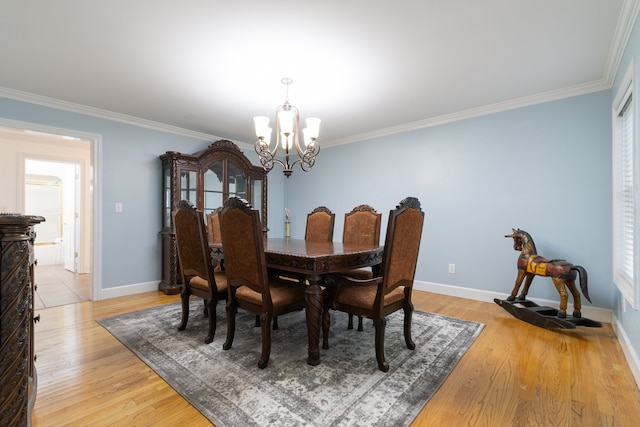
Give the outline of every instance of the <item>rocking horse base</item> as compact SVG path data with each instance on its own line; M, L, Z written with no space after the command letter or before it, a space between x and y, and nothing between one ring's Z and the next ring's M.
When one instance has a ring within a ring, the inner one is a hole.
M566 318L561 318L557 317L559 310L551 307L541 306L529 300L524 300L508 301L495 298L494 302L503 308L512 315L517 318L533 325L547 329L552 328L574 329L578 326L593 327L602 327L600 322L589 319L583 317L579 318L574 317L568 314Z

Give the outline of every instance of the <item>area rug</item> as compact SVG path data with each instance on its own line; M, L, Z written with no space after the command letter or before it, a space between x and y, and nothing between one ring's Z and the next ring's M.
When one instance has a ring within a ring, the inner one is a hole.
M409 351L404 343L402 310L388 317L385 338L385 356L391 368L385 374L378 369L374 349L374 329L372 321L365 319L363 331L347 330L347 315L331 311L330 349L321 349L321 365L309 366L306 362L308 341L304 311L278 317L279 329L272 331L272 346L269 364L264 370L257 367L261 351L261 329L254 326L256 316L246 313L237 313L235 337L232 350L221 350L227 334L222 302L218 307L218 323L215 340L209 345L203 343L207 327L202 302L194 300L191 305L190 319L186 331L177 331L181 313L180 303L172 303L97 321L150 367L217 427L254 426L398 426L409 425L446 378L480 333L484 325L430 313L415 311L413 317L412 336L417 348Z

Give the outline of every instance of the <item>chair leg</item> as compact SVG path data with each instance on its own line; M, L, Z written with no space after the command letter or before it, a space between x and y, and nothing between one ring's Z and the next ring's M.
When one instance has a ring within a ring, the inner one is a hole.
M263 313L260 317L261 322L262 342L262 354L260 359L258 363L258 367L263 370L267 365L270 357L271 341L271 316L267 313Z
M412 314L414 309L413 305L410 301L409 304L404 307L404 332L405 342L408 349L414 350L416 346L412 339L411 334Z
M359 331L363 331L363 318L362 316L358 316L358 326L357 330Z
M211 299L207 301L205 299L205 310L208 314L208 335L205 340L205 344L208 344L212 342L214 338L216 329L216 309L217 301L215 298L211 298Z
M323 341L322 348L324 349L328 349L329 347L329 336L330 322L330 318L329 307L325 305L323 311L322 323Z
M204 317L207 317L209 314L209 310L210 312L206 299L203 299L204 306L203 309L203 313Z
M347 329L353 329L353 316L352 314L348 314L348 324Z
M255 317L255 327L259 327L261 326L260 317L261 316L257 315ZM278 325L277 316L276 316L274 317L273 318L273 329L276 330L278 329Z
M234 338L235 332L235 317L237 310L236 305L232 303L231 299L228 299L226 306L227 328L227 335L225 343L223 345L223 350L227 350L231 349Z
M180 331L185 330L188 322L189 316L189 302L190 296L186 287L186 285L181 293L181 301L182 309L181 322L177 329Z
M382 317L380 318L374 318L375 332L375 345L376 357L379 369L384 372L388 372L389 366L385 359L384 352L384 337L386 326L386 318Z

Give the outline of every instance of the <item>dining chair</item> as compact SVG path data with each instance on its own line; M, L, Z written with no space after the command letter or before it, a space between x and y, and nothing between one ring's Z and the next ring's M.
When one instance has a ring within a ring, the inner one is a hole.
M333 239L335 216L326 206L319 206L310 213L307 216L305 235L305 240L310 241L327 241L331 242Z
M197 296L204 299L204 313L208 318L208 334L204 343L209 343L213 341L216 329L216 307L219 300L227 298L227 278L223 272L215 272L210 255L209 243L202 212L197 210L193 204L186 200L182 200L177 203L173 218L175 230L175 237L182 284L181 298L182 308L182 315L179 330L185 330L189 319L189 304L191 295Z
M272 318L305 308L305 287L296 281L286 280L271 276L267 272L262 231L259 214L246 200L231 196L225 202L220 217L222 241L228 285L228 300L226 308L227 320L227 337L223 347L224 351L231 349L235 333L235 318L238 307L260 316L260 322L262 342L262 353L257 366L262 369L266 367L269 361L271 346L271 320Z
M381 214L377 212L369 205L363 204L355 207L344 216L344 224L342 242L349 244L379 245L381 222ZM359 279L369 279L373 277L373 271L369 268L363 268L346 271L345 274L351 277ZM349 313L348 320L348 329L353 329L353 315ZM358 316L358 331L363 331L363 321L361 316Z
M307 215L307 219L305 233L305 240L311 242L332 242L333 238L334 225L335 221L335 214L330 211L326 206L319 206ZM297 274L287 271L274 270L272 273L278 277L284 279L297 281L303 284L306 283L306 278L302 275Z
M214 244L221 245L222 241L221 236L219 215L223 207L218 207L207 215L207 227L209 244Z
M223 207L218 207L214 211L207 215L207 221L209 233L209 243L215 245L222 245L222 241L220 223L220 214ZM224 258L219 264L215 266L215 272L223 271L224 267ZM273 317L273 328L278 329L277 317ZM260 326L260 319L259 315L256 315L255 325L256 327Z
M424 215L419 200L414 197L406 197L395 209L390 211L380 276L362 280L343 275L332 275L326 279L335 286L329 288L333 293L330 300L330 308L351 314L372 318L375 328L375 351L379 369L385 372L390 368L384 356L384 341L386 322L386 316L401 309L404 311L404 337L407 348L411 350L416 348L411 336L411 325L413 309L411 297L424 220ZM323 324L329 324L329 306L325 306Z
M210 213L206 215L207 223L207 232L208 240L210 245L222 245L219 216L222 209L222 207L218 207ZM214 261L214 271L219 272L223 271L224 260L219 261Z

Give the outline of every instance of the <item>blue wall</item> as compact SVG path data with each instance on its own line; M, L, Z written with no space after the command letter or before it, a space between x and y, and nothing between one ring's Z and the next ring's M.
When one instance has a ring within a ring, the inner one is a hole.
M99 165L100 175L102 234L101 259L102 275L99 279L102 289L159 281L161 273L161 252L159 232L161 228L162 212L161 166L159 155L170 150L191 153L204 149L212 142L61 110L8 99L0 98L0 118L100 135L101 157ZM282 178L276 177L275 182L279 191L269 191L273 198L270 202L281 206ZM242 149L253 163L257 163L257 156L252 149ZM123 203L123 213L115 213L115 202Z
M551 258L565 258L588 269L590 290L595 307L612 308L611 257L611 156L610 91L595 93L376 139L321 150L314 170L307 174L298 169L286 180L277 166L269 175L269 236L282 236L285 206L292 211L292 237L303 237L306 214L319 205L326 205L337 214L335 240L341 240L344 213L360 203L370 204L383 214L383 238L388 211L407 195L418 196L427 215L416 280L508 293L514 282L516 255L505 236L514 226L530 231L541 254ZM102 157L102 289L160 279L160 163L157 156L168 150L195 152L207 146L210 142L69 112L0 98L0 117L93 133L101 135ZM557 294L550 282L540 278L532 288L531 297L558 300ZM122 201L125 212L116 215L113 203ZM456 274L448 274L448 263L456 263ZM253 149L243 150L255 162Z
M367 203L383 213L383 237L388 213L405 196L416 196L421 200L426 218L416 280L509 294L515 279L517 253L512 250L512 240L503 238L514 227L528 231L534 239L539 253L549 258L565 258L588 269L590 294L595 307L610 308L612 303L611 224L611 145L610 92L595 93L376 139L326 149L320 153L315 168L308 174L298 171L285 183L285 204L293 211L292 237L304 237L304 216L316 206L325 205L337 214L334 240L341 240L344 213L360 203ZM538 278L532 287L530 297L558 300L558 295L550 280ZM448 263L456 263L456 274L448 274Z

